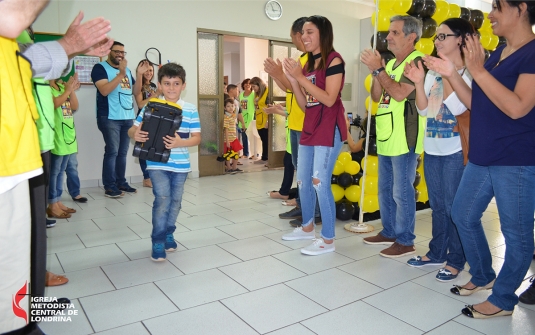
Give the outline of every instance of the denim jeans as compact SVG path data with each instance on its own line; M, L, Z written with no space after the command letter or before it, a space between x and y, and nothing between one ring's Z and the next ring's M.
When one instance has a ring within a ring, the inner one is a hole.
M457 227L467 261L470 266L471 282L477 286L484 286L496 278L492 293L487 300L501 309L511 311L518 302L518 298L515 292L520 285L531 263L534 246L534 224L533 215L535 207L535 166L480 166L468 162L452 206L452 218ZM489 203L493 197L495 197L500 219L501 231L505 239L506 250L504 263L497 278L492 266L492 259L485 233L481 222L481 218Z
M182 197L184 190L184 186L188 173L180 173L162 170L155 170L149 169L149 174L153 187L153 194L155 197L152 210L152 220L153 228L151 236L153 243L165 243L167 234L172 234L176 228L175 224L181 208Z
M245 131L241 132L241 130L239 130L239 134L241 135L243 150L243 155L248 157L249 155L249 144L247 135Z
M70 155L59 156L57 155L51 154L50 173L49 185L48 202L50 204L56 203L60 201L63 190L63 178L65 170L69 160Z
M77 157L77 153L69 155L69 157L66 168L67 184L67 188L71 197L74 198L80 195L80 182L77 169L78 165Z
M429 251L426 256L434 262L439 263L447 261L447 265L460 271L464 269L464 265L466 261L457 229L451 217L451 211L453 202L464 170L463 157L462 151L450 155L442 156L431 155L426 153L424 159L424 170L430 205L432 212L432 239L429 244Z
M290 141L292 153L292 162L295 168L296 171L297 169L298 156L300 137L301 139L301 131L291 130L290 131ZM315 213L315 217L319 217L320 215L319 201L317 201L316 204ZM298 207L301 207L301 204L299 194L299 187L297 190L296 203Z
M149 174L147 170L147 161L144 159L139 159L140 168L141 168L143 176L143 179L150 179Z
M410 148L409 152L405 154L397 156L388 156L378 155L378 174L379 178L378 183L379 192L378 197L380 208L380 214L383 227L381 235L388 238L395 238L398 243L406 246L410 246L414 245L414 240L415 214L416 208L415 193L413 185L415 178L418 154L414 154L414 148Z
M316 200L316 194L322 215L322 227L321 236L325 239L333 239L335 235L334 231L336 211L333 194L332 194L330 182L335 163L339 155L342 144L340 136L340 132L338 128L335 130L334 147L322 146L313 146L299 145L299 151L297 181L301 199L302 218L303 226L307 226L312 224L315 214ZM313 185L313 178L319 179L318 185Z
M105 144L105 149L102 172L102 181L106 190L113 190L118 187L127 186L128 184L125 177L126 163L126 157L129 149L130 139L128 135L128 131L133 124L133 120L110 120L105 116L98 116L97 121L98 129L102 132Z

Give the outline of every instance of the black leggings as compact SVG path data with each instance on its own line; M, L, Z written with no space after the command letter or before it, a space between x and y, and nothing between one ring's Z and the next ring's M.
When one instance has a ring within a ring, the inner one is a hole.
M260 138L262 142L262 155L261 159L265 161L269 160L268 159L268 129L266 128L261 128L263 129L258 129L258 131Z
M282 183L278 193L281 195L289 195L289 192L293 183L294 173L294 167L292 161L292 156L289 152L285 152L284 159L283 158L284 166L284 174Z

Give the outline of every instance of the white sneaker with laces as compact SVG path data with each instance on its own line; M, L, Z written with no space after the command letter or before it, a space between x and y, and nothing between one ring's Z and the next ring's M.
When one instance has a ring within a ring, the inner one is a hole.
M315 239L315 232L313 229L311 232L307 232L303 231L302 227L296 227L291 233L285 234L282 236L282 240L292 241L293 240L309 240Z
M317 238L319 239L314 239L314 242L310 245L300 250L302 254L311 255L320 255L325 253L334 252L335 250L334 242L330 244L326 244L322 238Z

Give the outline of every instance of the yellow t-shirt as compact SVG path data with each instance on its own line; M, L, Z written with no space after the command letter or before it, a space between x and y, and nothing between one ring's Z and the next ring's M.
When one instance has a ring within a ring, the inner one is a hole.
M301 109L298 104L294 94L288 90L286 96L286 106L288 114L288 128L291 130L302 131L304 121L305 113ZM304 54L300 56L299 61L302 68L307 63L308 57L308 53L304 53Z

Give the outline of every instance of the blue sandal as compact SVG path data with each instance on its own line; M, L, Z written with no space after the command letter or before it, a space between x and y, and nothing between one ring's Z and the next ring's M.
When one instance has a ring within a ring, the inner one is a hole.
M444 262L439 262L441 263L434 262L431 260L424 261L421 256L415 256L417 257L413 257L407 261L407 263L409 266L416 267L420 267L426 265L443 265Z

